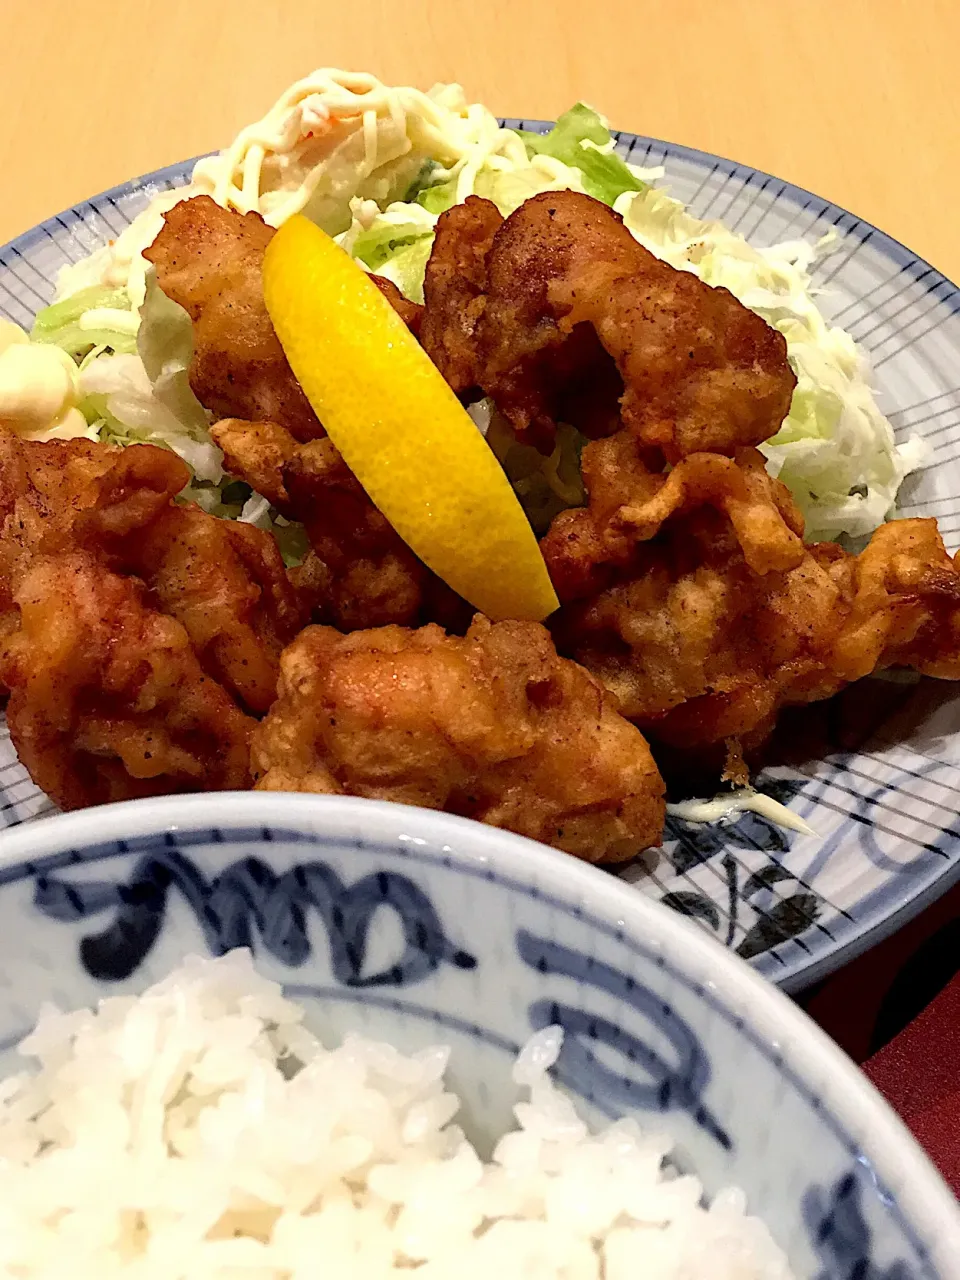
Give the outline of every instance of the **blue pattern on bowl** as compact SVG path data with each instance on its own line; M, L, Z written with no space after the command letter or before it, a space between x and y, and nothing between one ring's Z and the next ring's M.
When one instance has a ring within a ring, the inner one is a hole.
M864 1080L795 1008L692 926L601 873L519 838L445 815L351 799L248 794L141 802L50 820L8 836L0 868L0 1064L12 1067L11 1047L47 999L68 1008L144 988L192 951L222 952L236 945L251 945L261 970L284 984L329 1035L352 1027L411 1048L441 1039L455 1046L451 1078L468 1100L467 1127L481 1143L508 1123L515 1092L509 1080L509 1058L533 1030L558 1021L567 1032L556 1073L594 1119L635 1111L676 1138L678 1163L696 1169L709 1189L740 1184L788 1252L798 1276L837 1280L887 1280L960 1276L960 1215L945 1188Z

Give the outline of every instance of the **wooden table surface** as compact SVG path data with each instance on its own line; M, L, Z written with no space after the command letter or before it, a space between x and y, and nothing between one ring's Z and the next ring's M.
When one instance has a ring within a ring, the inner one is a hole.
M618 126L732 157L805 186L877 224L952 277L960 280L960 116L955 61L960 44L959 0L613 0L595 5L579 0L416 0L335 4L322 0L146 0L5 0L0 48L0 170L5 198L0 205L0 242L86 196L145 171L227 144L242 125L258 118L288 83L320 64L370 70L389 82L428 86L436 80L460 80L470 95L503 114L551 117L580 97L598 107Z

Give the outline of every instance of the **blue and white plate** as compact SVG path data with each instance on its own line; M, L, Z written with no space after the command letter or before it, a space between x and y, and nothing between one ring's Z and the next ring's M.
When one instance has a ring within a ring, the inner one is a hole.
M758 785L800 813L817 834L798 836L751 814L729 824L705 826L669 820L663 854L620 871L640 890L688 914L772 980L794 991L891 932L960 878L960 688L948 684L877 679L864 682L811 712L794 736L792 760L761 775ZM840 243L812 269L821 308L860 343L872 364L879 403L900 436L919 435L931 446L924 469L908 479L900 498L905 516L936 516L951 552L960 542L960 290L923 260L858 217L798 187L719 157L622 132L617 145L634 163L665 166L665 185L699 217L717 218L758 245L835 233ZM193 161L161 170L92 198L30 230L0 250L0 313L28 326L37 310L51 300L56 271L120 233L155 192L188 182ZM0 828L51 813L51 803L30 783L5 734L0 741ZM546 129L540 122L507 120L507 125Z

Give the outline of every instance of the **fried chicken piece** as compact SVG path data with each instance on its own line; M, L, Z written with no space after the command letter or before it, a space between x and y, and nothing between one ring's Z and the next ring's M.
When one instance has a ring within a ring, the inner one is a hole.
M392 624L409 625L429 621L439 621L452 630L464 630L472 613L467 605L417 558L374 505L329 438L301 444L276 423L245 423L234 419L217 423L211 433L224 452L227 468L269 499L286 518L303 522L314 553L294 575L297 582L313 600L318 616L345 631Z
M851 680L879 667L910 666L925 675L950 680L960 679L960 563L947 553L935 518L895 520L878 528L865 549L858 556L838 555L832 544L821 544L810 549L825 564L830 565L850 607L830 652L833 667Z
M587 195L566 191L541 193L522 204L494 233L482 267L457 275L458 265L475 251L471 235L482 217L476 201L470 214L452 210L439 221L433 253L438 281L449 271L484 291L468 303L466 325L457 321L465 306L457 289L429 291L422 331L424 347L446 369L444 346L433 334L460 330L457 362L497 404L522 440L549 452L558 420L568 421L594 439L613 433L622 422L643 446L659 449L670 462L702 450L728 454L772 436L788 411L796 380L788 364L784 338L722 288L714 288L661 262L634 240L617 213ZM455 240L463 234L469 246L461 252Z
M951 678L960 674L960 616L955 603L960 575L944 549L934 522L901 521L882 527L859 558L833 544L804 547L802 518L785 487L768 474L759 451L740 448L733 459L710 453L692 454L667 471L626 431L585 448L582 467L590 505L559 514L540 545L563 606L551 623L559 651L583 664L615 694L624 714L655 739L685 752L726 742L731 761L766 739L782 706L821 700L879 667L901 663Z
M327 604L330 620L343 631L393 624L410 625L419 620L432 574L407 546L372 502L331 442L325 439L302 446L283 468L284 483L290 497L289 510L302 518L312 549L330 574Z
M642 736L619 715L612 700L582 668L557 657L546 630L534 623L491 623L478 616L464 638L447 637L436 625L413 631L391 627L344 636L323 626L306 629L283 655L280 698L254 735L253 758L259 789L347 793L446 810L518 832L591 861L618 861L659 842L664 812L663 785Z
M241 713L224 689L203 672L182 625L147 606L141 584L107 571L88 551L34 556L14 592L19 622L4 647L0 676L11 692L6 712L12 740L32 779L64 810L98 803L180 791L242 788L249 785L249 734L254 722Z
M624 713L654 739L685 750L723 742L750 750L768 736L780 707L827 699L848 683L889 665L910 665L927 674L960 679L960 572L945 550L933 520L897 521L879 529L862 555L853 557L832 543L813 546L790 568L759 573L750 568L731 520L720 511L704 508L667 525L658 537L638 548L632 563L592 599L563 607L554 623L558 648L582 663L616 695Z
M256 212L242 215L222 208L207 195L180 202L164 215L164 227L144 255L156 268L158 284L165 294L188 312L194 323L194 356L190 376L191 386L201 403L216 414L267 418L281 423L302 440L321 436L324 432L287 361L263 302L262 260L273 231Z
M23 571L37 554L56 554L78 547L90 550L110 569L139 576L148 586L159 609L183 622L203 666L254 712L265 712L275 696L280 651L307 621L309 610L287 575L277 544L269 533L249 525L219 520L196 507L171 501L189 480L189 469L170 451L143 444L120 450L89 441L27 442L4 432L0 446L0 608L12 608L12 594Z
M624 387L612 359L605 353L592 329L584 325L546 352L538 354L543 335L543 320L535 313L528 316L532 333L516 341L529 341L533 355L502 377L488 366L491 327L483 318L490 301L488 263L494 260L491 251L504 220L492 202L471 195L463 204L451 206L439 219L424 281L425 311L420 334L422 344L454 391L469 397L478 391L493 392L500 406L510 405L508 416L520 439L548 454L553 448L556 420L564 419L590 437L602 437L620 428L619 399Z
M37 554L57 554L80 543L94 543L107 551L148 523L185 484L189 474L184 464L171 452L137 444L123 451L85 440L38 442L24 441L13 432L0 427L0 649L19 623L14 594L24 572Z
M300 446L294 436L281 425L267 421L247 421L236 418L225 418L211 426L210 431L212 437L224 454L224 465L227 472L242 479L288 518L295 518L290 507L290 499L283 477L283 469L299 452Z
M159 287L170 298L186 309L194 323L195 353L190 376L191 385L200 402L218 416L276 421L303 442L325 434L291 369L273 327L263 299L262 266L265 250L274 232L256 212L243 215L224 209L207 195L180 202L164 215L165 226L143 255L155 265ZM376 277L376 283L407 324L416 332L422 309L407 300L391 282Z
M12 432L0 427L0 592L14 581L18 564L35 553L53 553L76 542L92 542L109 551L154 519L189 480L189 469L174 453L148 445L132 445L124 450L85 440L38 442L24 440Z
M767 473L763 456L756 449L739 449L733 459L710 453L692 454L668 471L648 463L648 455L627 431L605 440L590 443L583 451L582 468L589 506L559 513L540 545L558 596L564 602L592 595L613 579L616 568L630 565L638 544L652 539L669 519L707 505L726 514L749 566L756 573L788 569L800 563L804 556L802 517L785 485Z
M161 610L183 624L203 668L232 692L247 709L257 714L265 713L276 696L280 653L309 619L309 606L289 578L278 546L271 534L252 525L217 519L195 506L171 506L128 548L127 567L145 580Z
M459 394L471 391L480 384L482 364L475 333L476 325L486 302L487 276L486 261L495 234L504 220L492 201L470 196L461 204L456 204L440 215L424 279L425 310L420 330L421 343L453 390Z

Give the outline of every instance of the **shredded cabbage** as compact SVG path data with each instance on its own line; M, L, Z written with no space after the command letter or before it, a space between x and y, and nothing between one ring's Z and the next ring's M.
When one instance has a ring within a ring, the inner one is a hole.
M638 194L621 196L614 205L637 240L673 267L691 272L712 286L723 286L784 335L798 383L789 414L776 435L761 447L771 472L788 486L804 516L808 541L867 536L894 513L897 493L903 478L921 462L926 449L918 439L897 446L890 426L877 406L869 383L867 366L850 335L826 322L813 299L809 268L817 253L829 247L797 241L756 249L718 222L702 222L662 191L652 188Z
M222 453L209 436L205 423L202 432L181 421L157 396L140 357L132 354L103 354L79 371L80 408L87 420L98 427L99 438L120 445L147 442L171 449L185 461L198 479L217 484L223 479Z
M496 409L491 399L485 398L470 406L468 411L505 471L534 530L540 537L547 532L554 517L562 510L584 504L585 496L580 467L580 458L586 439L569 424L559 424L555 447L550 456L543 456L537 449L519 442L508 422Z

